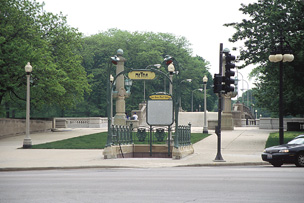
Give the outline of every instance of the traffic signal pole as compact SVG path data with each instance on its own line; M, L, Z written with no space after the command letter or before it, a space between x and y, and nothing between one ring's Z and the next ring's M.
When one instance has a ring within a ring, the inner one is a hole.
M218 126L215 127L215 133L216 133L218 138L217 145L217 154L215 158L214 162L225 162L221 154L221 121L222 103L222 91L219 91L218 94ZM222 76L223 74L222 68L223 60L223 45L224 44L220 43L219 62L219 75Z

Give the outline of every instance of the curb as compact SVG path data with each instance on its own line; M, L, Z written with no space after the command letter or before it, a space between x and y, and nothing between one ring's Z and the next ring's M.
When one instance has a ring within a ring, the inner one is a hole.
M0 168L0 172L20 171L26 171L45 170L62 170L81 169L119 169L126 168L130 169L135 168L149 168L151 167L131 166L133 167L127 166L112 166L108 165L110 166L77 166L57 167L37 167L17 168ZM214 163L194 164L190 164L173 166L165 167L166 168L185 167L207 167L214 166L212 167L231 166L252 166L267 165L271 166L272 165L266 162L242 162L236 163L216 162L218 163ZM163 167L155 167L158 168L165 168Z

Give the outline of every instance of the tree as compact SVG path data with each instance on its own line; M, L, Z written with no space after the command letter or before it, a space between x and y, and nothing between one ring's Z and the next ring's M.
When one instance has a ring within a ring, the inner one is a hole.
M303 1L297 0L259 0L258 2L246 5L242 4L240 10L245 14L250 16L249 20L244 19L239 23L229 23L224 25L234 27L236 31L230 40L231 42L244 41L244 46L240 51L241 54L239 60L244 61L243 68L250 64L259 64L250 74L258 78L254 94L257 100L257 105L268 109L269 111L277 113L279 109L278 105L279 79L279 65L269 62L268 57L278 44L277 41L282 33L286 40L291 46L295 59L292 63L284 63L284 88L283 92L284 98L284 108L283 110L285 115L304 115L304 88L303 84L304 71L302 67L304 62L303 52L304 42L304 8Z
M43 11L43 5L30 0L1 0L0 17L0 103L5 103L11 106L15 105L25 99L25 91L26 83L24 67L27 62L31 62L33 67L31 89L31 103L33 108L38 108L44 105L56 105L63 109L72 106L81 101L85 92L89 94L90 90L85 69L81 66L82 58L76 52L81 46L81 34L75 29L68 26L66 21L66 17L49 13Z
M86 96L87 104L81 106L87 106L87 116L105 116L106 114L106 72L110 57L116 54L116 50L120 48L124 50L124 56L127 60L125 63L125 69L133 68L136 69L143 69L152 64L158 64L162 63L164 59L164 55L171 55L175 57L183 69L182 78L193 78L194 83L189 86L183 86L185 94L183 96L187 97L189 102L191 99L191 88L199 88L199 85L202 85L202 77L207 74L211 85L211 76L207 68L208 63L201 57L192 57L189 42L183 37L177 37L171 34L165 33L139 32L131 32L115 29L109 29L111 30L87 37L83 38L84 44L81 53L84 59L82 64L88 73L95 76L89 80L89 82L93 90L91 94ZM131 96L126 101L126 111L129 112L134 109L138 109L138 104L144 100L143 81L134 81L131 90ZM146 81L146 96L154 92L164 91L164 80L163 76L158 75L156 80ZM161 70L167 73L166 66L162 65ZM190 110L190 102L183 108ZM210 102L210 110L212 110L214 102ZM112 74L115 75L115 67L113 65ZM214 94L209 98L215 100L216 96ZM166 83L166 89L168 92L168 80Z

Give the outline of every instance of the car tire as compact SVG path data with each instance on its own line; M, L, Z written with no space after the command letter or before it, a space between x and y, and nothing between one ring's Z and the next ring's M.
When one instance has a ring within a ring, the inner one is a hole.
M284 164L283 163L279 162L269 162L275 167L280 167Z
M296 157L295 164L297 167L304 167L304 152L300 152Z

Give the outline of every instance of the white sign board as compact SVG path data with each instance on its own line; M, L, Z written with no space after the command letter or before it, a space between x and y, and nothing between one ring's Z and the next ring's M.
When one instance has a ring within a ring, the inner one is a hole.
M167 126L172 125L174 121L173 116L173 100L171 99L169 100L148 100L147 103L147 112L146 121L148 125L155 126Z

